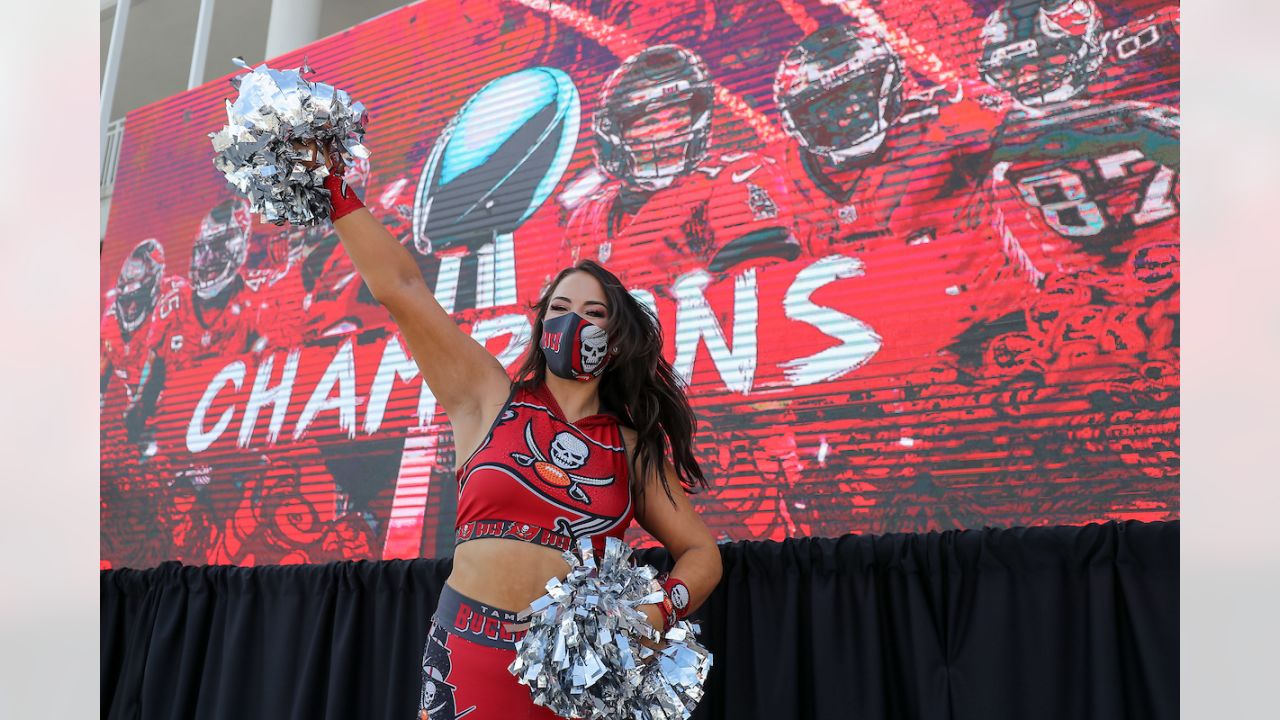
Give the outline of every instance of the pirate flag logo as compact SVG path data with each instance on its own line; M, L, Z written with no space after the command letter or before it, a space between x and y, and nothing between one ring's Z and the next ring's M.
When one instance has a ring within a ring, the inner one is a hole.
M422 667L423 679L418 720L459 720L477 709L474 705L458 714L456 708L454 693L456 687L446 681L451 671L450 651L445 644L448 636L447 630L433 622L424 654Z

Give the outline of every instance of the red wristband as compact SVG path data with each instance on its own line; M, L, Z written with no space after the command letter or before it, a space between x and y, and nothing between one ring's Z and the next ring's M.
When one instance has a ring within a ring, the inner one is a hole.
M668 573L664 573L658 577L673 610L673 621L682 620L689 614L690 595L686 584L677 578L671 577Z
M331 173L324 179L324 187L329 191L331 199L331 210L330 221L335 221L352 212L365 206L355 192L349 185L344 187L343 176Z
M660 604L662 609L663 625L661 631L664 635L677 621L675 608L669 597L664 593L663 601Z

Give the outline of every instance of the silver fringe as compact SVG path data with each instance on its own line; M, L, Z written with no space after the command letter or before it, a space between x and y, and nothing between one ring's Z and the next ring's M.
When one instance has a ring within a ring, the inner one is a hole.
M529 630L517 643L517 656L507 669L529 688L534 701L567 718L654 720L687 720L704 694L703 686L713 662L713 654L697 642L698 625L681 620L664 635L650 625L639 605L661 603L663 591L653 566L634 567L629 546L613 537L607 538L604 555L597 563L590 538L578 539L578 554L566 551L562 555L572 569L563 582L553 577L546 585L547 592L517 616L523 623L508 625L511 630ZM637 642L640 637L665 645L656 651Z
M348 163L353 157L368 158L369 150L362 144L367 116L364 106L333 86L307 81L302 75L314 72L307 65L289 70L273 70L263 64L251 69L238 57L235 63L251 71L232 80L240 95L233 101L226 100L227 126L210 136L215 154L213 165L250 201L251 209L273 224L313 225L329 219L331 207L329 194L322 184L329 173L320 157L318 167L309 170L303 163L312 159L299 145L313 140L320 148L335 147Z

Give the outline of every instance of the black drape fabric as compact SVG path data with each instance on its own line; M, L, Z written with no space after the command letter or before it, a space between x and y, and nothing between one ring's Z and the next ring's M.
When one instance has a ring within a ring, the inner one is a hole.
M1178 718L1178 522L1101 525L798 539L720 545L725 575L710 599L694 614L715 662L695 719L900 718L935 720ZM423 641L451 558L250 568L162 566L150 570L106 570L101 577L102 716L121 719L216 718L228 720L350 718L408 720L416 715ZM638 552L638 560L669 571L671 556L659 547Z

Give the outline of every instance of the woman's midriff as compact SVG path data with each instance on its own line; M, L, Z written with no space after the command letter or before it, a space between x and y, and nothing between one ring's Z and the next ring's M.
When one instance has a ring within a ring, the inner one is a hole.
M516 611L524 609L535 599L546 593L545 584L553 576L562 580L566 578L570 569L562 557L563 551L523 541L503 538L479 538L462 543L455 548L452 571L446 583L465 596L500 609Z

